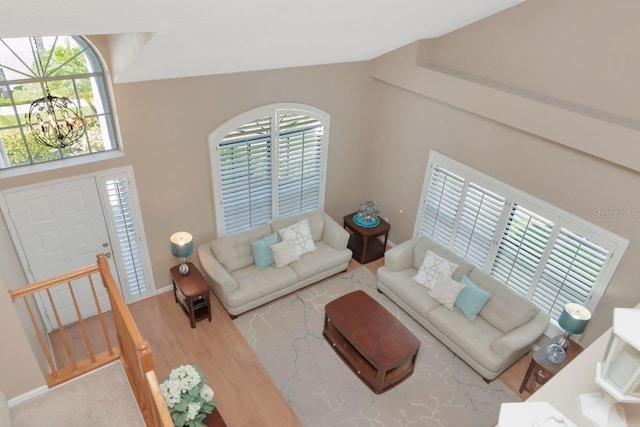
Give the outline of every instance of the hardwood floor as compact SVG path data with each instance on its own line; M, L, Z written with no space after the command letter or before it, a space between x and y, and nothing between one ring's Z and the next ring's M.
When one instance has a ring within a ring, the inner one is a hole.
M212 321L203 320L197 323L195 329L190 328L188 318L174 299L173 292L167 292L130 305L130 309L143 336L150 343L159 379L164 378L174 366L181 364L194 364L202 370L208 382L214 390L218 409L229 426L297 426L301 425L252 351L214 295L211 296L212 312ZM498 378L523 399L528 398L529 393L519 394L517 390L533 354L528 353ZM384 265L384 258L365 265L374 275L380 266ZM74 342L80 344L79 331L68 330L68 334ZM347 272L356 269L362 265L351 259Z

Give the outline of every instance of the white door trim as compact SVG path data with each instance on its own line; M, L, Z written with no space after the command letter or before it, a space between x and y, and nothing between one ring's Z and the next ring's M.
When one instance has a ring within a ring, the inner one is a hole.
M8 205L4 195L34 189L41 187L71 182L92 177L96 182L102 210L107 226L109 238L112 243L119 241L113 238L113 226L110 215L106 210L107 201L105 197L105 192L101 185L104 177L119 174L125 175L130 180L131 197L130 201L133 209L136 223L136 232L139 238L139 242L145 279L149 291L145 296L135 299L130 297L128 292L121 288L121 292L127 303L153 296L155 292L155 286L152 273L147 242L137 192L134 174L132 165L99 171L36 183L0 191L0 209L3 213L7 228L14 243L14 247L21 263L22 268L29 283L36 282L35 277L30 269L28 259L21 244L16 244L20 239L10 214ZM112 273L120 279L119 271L124 271L119 247L112 244L110 251L117 254L114 260L116 271ZM122 286L122 279L117 281Z

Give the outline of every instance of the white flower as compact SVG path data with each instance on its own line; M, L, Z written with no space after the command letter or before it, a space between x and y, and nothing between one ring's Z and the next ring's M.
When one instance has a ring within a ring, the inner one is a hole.
M201 403L192 402L187 405L187 420L194 420L198 413L201 407Z
M213 401L214 392L205 382L202 375L198 369L191 365L180 365L172 370L167 378L164 379L160 385L161 392L172 416L178 413L180 417L186 417L188 421L193 421L203 409L203 405L207 404L203 413L210 413L215 404Z
M206 402L210 402L212 401L214 396L214 392L211 388L211 387L205 384L204 384L200 392L200 394L201 398L205 400Z

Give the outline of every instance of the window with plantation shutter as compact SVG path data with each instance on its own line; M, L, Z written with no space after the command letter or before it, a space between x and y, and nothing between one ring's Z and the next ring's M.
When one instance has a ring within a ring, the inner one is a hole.
M111 247L104 250L112 254L120 284L123 297L128 304L152 295L155 289L143 224L132 167L128 166L96 173L96 179L99 185L103 209L111 243Z
M286 104L279 104L259 108L242 114L225 123L210 135L214 195L218 235L231 234L267 223L274 218L295 214L323 207L326 165L327 135L329 117L326 113L309 106Z
M219 142L219 149L221 194L225 227L225 233L230 234L266 223L271 219L272 200L271 117L266 117L246 124L230 133Z
M497 230L497 226L505 204L505 198L472 182L467 187L453 246L454 250L477 266L483 267L491 249L491 245Z
M131 296L137 297L147 292L148 290L143 269L138 237L136 233L136 229L129 197L129 193L126 178L119 178L115 179L109 179L104 182L109 202L111 216L115 230L117 242L119 246L119 252L124 270L124 274L128 291Z
M587 305L590 294L606 264L611 254L610 251L598 245L586 238L570 231L562 227L559 232L543 270L539 281L533 294L533 301L547 312L551 314L553 318L558 318L564 306L570 302L576 302Z
M527 295L535 277L552 232L553 224L544 218L514 203L491 271L492 275L508 285L522 295Z
M425 208L420 230L420 234L431 236L436 240L443 244L448 245L452 235L457 214L462 196L462 190L465 182L464 179L436 165L433 169L431 180L425 203Z
M322 156L323 138L324 127L320 120L300 114L281 114L278 118L279 137L278 142L278 210L279 216L285 216L314 209L320 207L320 191L323 172Z
M444 244L536 304L556 321L567 302L578 302L593 310L597 304L628 245L628 241L588 222L447 157L431 151L423 188L423 196L414 231L415 235L427 235ZM557 333L556 325L548 333Z

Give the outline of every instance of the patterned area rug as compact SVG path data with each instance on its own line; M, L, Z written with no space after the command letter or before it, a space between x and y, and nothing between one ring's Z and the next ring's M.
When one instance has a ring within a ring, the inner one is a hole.
M521 400L497 379L486 385L481 377L390 300L375 289L376 277L364 267L316 285L311 286L274 303L238 317L234 321L283 395L304 426L432 426L436 427L479 426L493 426L497 423L500 403ZM421 341L414 372L408 379L385 393L376 395L347 367L322 336L325 304L340 296L358 289L364 290L401 321Z

